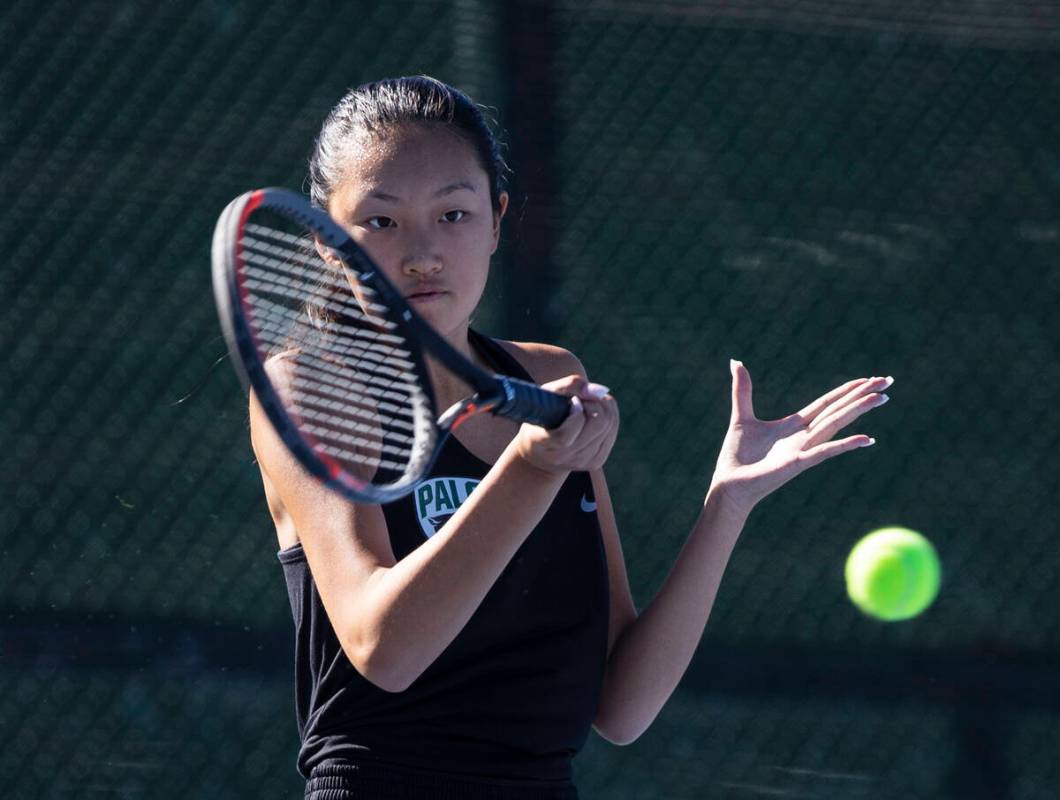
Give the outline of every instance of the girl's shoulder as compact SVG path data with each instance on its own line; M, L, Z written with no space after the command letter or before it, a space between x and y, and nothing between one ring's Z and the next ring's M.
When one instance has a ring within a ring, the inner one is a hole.
M585 376L584 366L574 354L564 348L549 344L529 342L518 342L499 339L493 339L501 347L525 369L537 383L544 383L574 374Z

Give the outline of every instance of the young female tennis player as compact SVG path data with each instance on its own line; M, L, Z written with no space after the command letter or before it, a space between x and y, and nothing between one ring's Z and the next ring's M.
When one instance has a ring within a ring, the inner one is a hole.
M555 346L492 340L469 325L483 291L508 201L498 145L477 107L463 93L432 79L418 76L360 86L345 96L325 121L311 163L311 196L363 246L421 315L465 355L490 370L534 381L575 398L567 421L554 431L483 415L472 418L446 443L431 474L407 498L384 506L350 504L309 476L290 456L253 400L251 409L252 438L277 532L297 633L296 690L301 749L297 763L310 798L575 798L570 764L592 727L614 743L630 743L648 727L676 686L697 647L732 549L748 515L757 502L799 473L833 456L873 443L862 434L832 442L835 433L886 400L887 378L853 379L782 420L760 421L754 416L750 375L738 361L732 363L732 418L701 513L663 586L646 609L638 613L631 598L619 537L602 469L617 435L619 409L606 388L589 381L576 357ZM441 409L467 394L439 369L432 377Z

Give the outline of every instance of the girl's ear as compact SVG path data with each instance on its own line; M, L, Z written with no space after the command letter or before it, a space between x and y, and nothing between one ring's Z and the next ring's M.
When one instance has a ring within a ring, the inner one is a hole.
M319 238L314 235L314 245L318 253L325 262L332 268L337 269L341 268L341 262L332 252L330 248L323 244Z
M491 250L491 254L495 252L499 243L500 229L502 219L507 209L509 201L509 196L507 192L501 192L498 197L498 209L494 211L493 218L493 245Z

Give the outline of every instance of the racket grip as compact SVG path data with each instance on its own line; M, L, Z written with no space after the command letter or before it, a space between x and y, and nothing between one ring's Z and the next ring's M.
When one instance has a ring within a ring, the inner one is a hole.
M513 378L498 376L504 396L503 400L491 410L493 414L523 422L527 422L551 429L558 427L568 416L571 405L569 397L546 390L535 384Z

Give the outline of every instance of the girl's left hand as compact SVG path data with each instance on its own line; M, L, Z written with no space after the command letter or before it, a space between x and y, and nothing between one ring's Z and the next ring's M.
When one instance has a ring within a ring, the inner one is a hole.
M728 500L748 513L758 502L805 470L839 454L873 444L874 440L865 435L856 435L835 441L830 441L836 433L870 410L886 403L889 397L881 392L892 384L893 378L861 378L842 384L795 413L781 419L769 421L758 420L753 412L751 376L741 362L732 361L732 413L729 428L723 443L710 489L723 488Z

